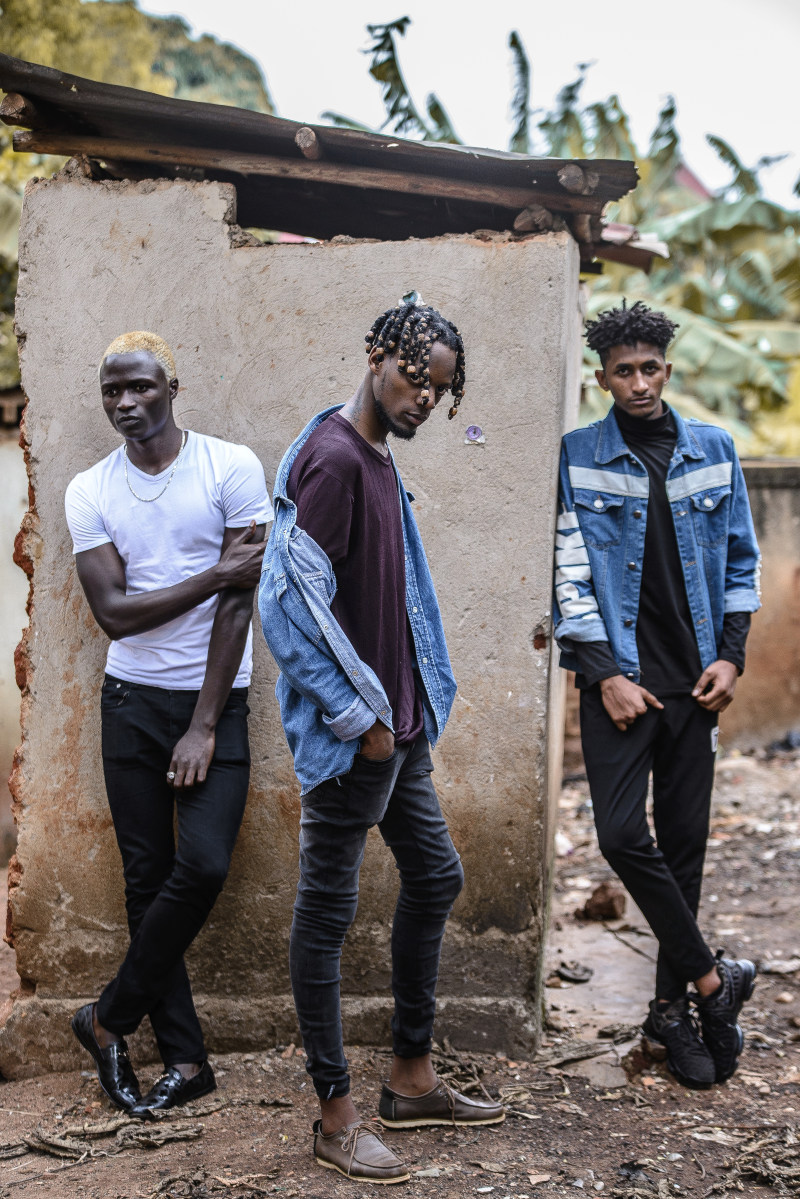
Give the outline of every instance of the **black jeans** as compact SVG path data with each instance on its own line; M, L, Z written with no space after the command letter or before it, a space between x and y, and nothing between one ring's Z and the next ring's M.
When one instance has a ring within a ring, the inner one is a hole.
M349 774L323 783L303 797L300 839L300 872L290 946L292 987L310 1074L318 1096L323 1099L349 1094L350 1084L343 1047L340 1007L340 962L342 946L357 909L359 873L369 828L375 824L393 854L400 873L400 889L392 927L392 985L395 1007L392 1025L394 1054L409 1058L424 1056L431 1048L439 958L446 920L463 884L463 868L447 829L430 776L433 769L428 743L423 734L413 745L399 746L385 762L372 762L357 754Z
M582 691L580 706L582 743L601 852L625 885L659 941L656 981L656 997L671 1000L684 995L687 982L706 975L715 961L695 922L700 898L713 781L718 715L701 707L690 695L663 698L664 711L649 707L624 733L617 729L603 707L599 686ZM646 814L648 778L652 770L655 843L649 829Z
M126 905L131 943L118 973L102 992L96 1009L100 1025L121 1036L133 1032L145 1016L149 1016L164 1063L201 1062L205 1056L202 1033L194 1006L183 956L207 918L224 883L245 807L250 768L247 728L247 688L233 689L217 724L215 753L204 783L176 794L166 780L173 748L188 729L199 692L170 690L134 684L106 676L101 698L103 762L108 799L124 869ZM174 809L177 813L178 842L174 837Z

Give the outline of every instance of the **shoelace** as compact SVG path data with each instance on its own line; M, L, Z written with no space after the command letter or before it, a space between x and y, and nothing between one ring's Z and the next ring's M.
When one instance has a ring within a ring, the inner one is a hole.
M443 1090L447 1100L452 1123L456 1128L456 1100L454 1092L448 1085L448 1084L440 1080L440 1088Z
M696 1014L691 1008L687 1007L680 1021L680 1029L683 1034L683 1040L687 1043L691 1043L694 1048L695 1038L701 1041L701 1029L699 1020Z
M350 1154L348 1162L347 1175L351 1177L351 1169L357 1147L358 1137L361 1132L366 1132L376 1137L380 1142L381 1138L377 1134L371 1124L366 1121L362 1121L349 1128L342 1140L342 1151Z

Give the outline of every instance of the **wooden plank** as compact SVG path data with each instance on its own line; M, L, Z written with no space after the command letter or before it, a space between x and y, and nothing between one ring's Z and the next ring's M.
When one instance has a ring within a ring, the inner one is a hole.
M0 118L7 126L19 126L27 128L41 127L42 123L35 105L25 97L17 93L10 93L5 95L0 103Z
M554 211L601 213L605 201L592 197L550 194L538 191L533 183L528 187L515 187L424 175L411 172L347 166L328 162L293 159L177 145L161 145L41 131L14 133L13 144L16 151L66 155L83 153L93 158L136 161L166 166L183 165L243 174L325 183L457 200L465 200L519 210L534 201Z
M167 145L222 146L248 154L292 156L300 123L243 109L160 96L131 88L88 80L36 64L27 63L0 53L0 89L25 95L39 107L51 132L74 128L78 133L138 143L148 137ZM358 168L407 170L428 175L525 188L532 184L536 197L562 191L555 174L568 160L525 157L496 150L416 142L394 136L325 126L308 126L317 134L329 162L347 162ZM618 199L636 186L638 176L634 163L624 160L577 160L578 167L600 174L594 198L606 202Z
M321 143L314 130L306 126L302 126L297 132L294 139L296 144L301 151L304 157L310 160L320 160L323 156L323 152Z

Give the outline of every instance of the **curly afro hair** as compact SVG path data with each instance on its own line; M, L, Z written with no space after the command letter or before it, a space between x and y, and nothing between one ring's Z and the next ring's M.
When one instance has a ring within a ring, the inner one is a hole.
M628 308L624 299L621 307L600 312L596 320L587 320L585 334L588 346L599 355L601 363L605 366L610 350L617 345L633 346L641 343L656 346L664 356L678 326L662 312L650 310L642 301L638 301Z

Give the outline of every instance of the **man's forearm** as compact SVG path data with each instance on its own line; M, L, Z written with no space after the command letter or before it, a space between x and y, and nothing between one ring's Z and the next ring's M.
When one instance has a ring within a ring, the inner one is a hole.
M105 633L114 640L147 632L183 615L219 592L225 586L218 563L209 569L167 588L128 595L119 591L104 595L101 602L90 605L96 620Z
M259 578L262 563L264 526L256 526L253 520L248 527L225 529L220 560L210 568L169 587L128 594L124 563L115 546L107 543L76 555L76 566L79 578L95 619L106 634L115 640L149 631L183 615L218 593L230 588L251 593Z
M254 591L227 590L221 594L210 637L205 676L192 720L193 726L209 731L214 729L229 696L241 662L252 618Z

